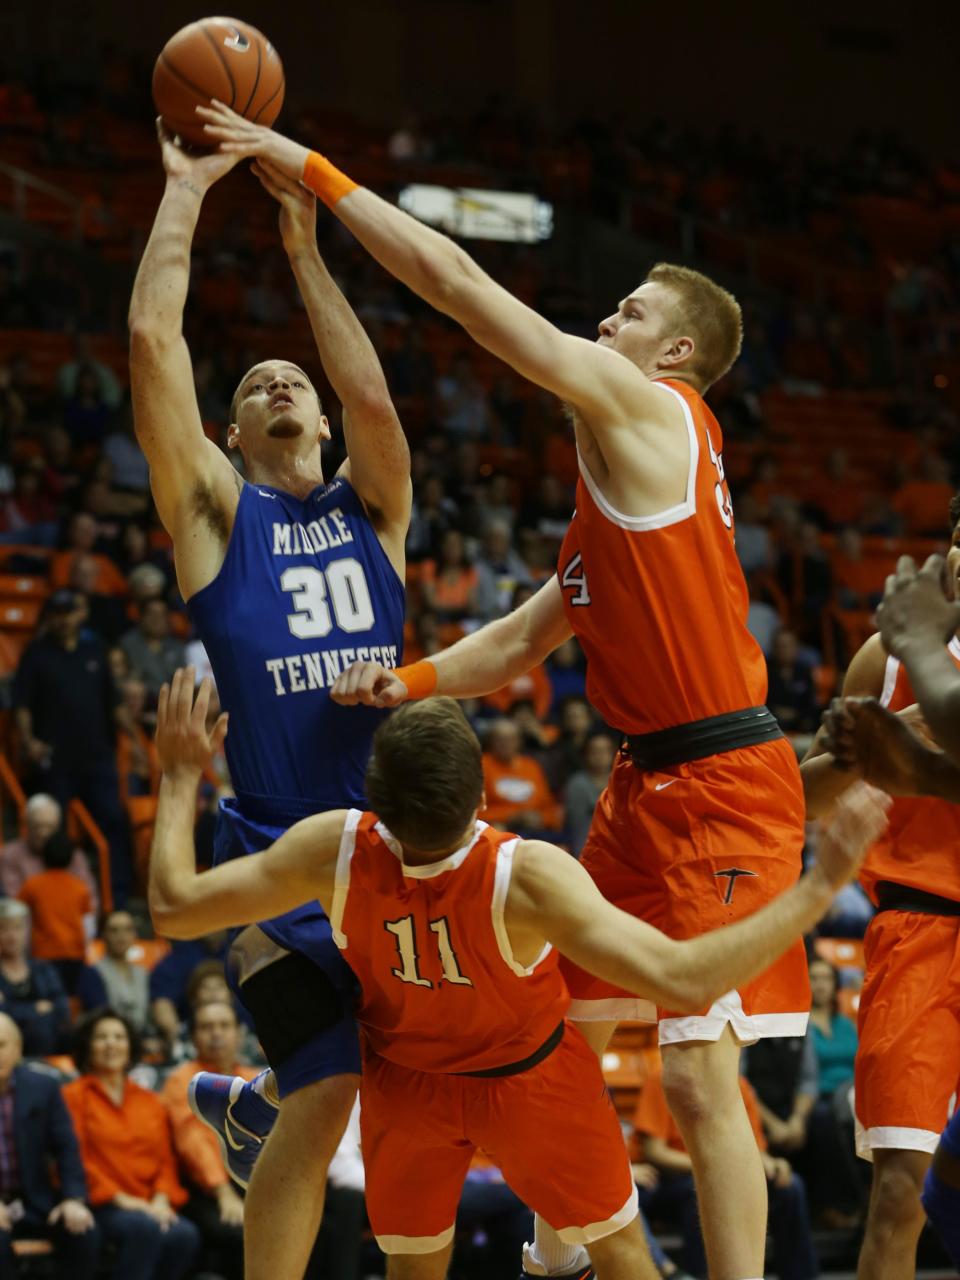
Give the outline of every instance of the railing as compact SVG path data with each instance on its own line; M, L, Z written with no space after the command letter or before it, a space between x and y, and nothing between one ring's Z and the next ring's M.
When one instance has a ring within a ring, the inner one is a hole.
M79 799L72 799L69 804L67 816L67 831L72 840L87 839L93 847L97 856L101 906L104 913L111 911L113 906L109 848L106 838L84 804ZM17 811L19 828L23 829L27 797L13 768L5 753L0 753L0 793L10 799Z
M97 853L100 888L101 909L104 916L113 909L113 904L109 846L102 832L83 803L76 798L70 801L67 822L67 829L71 839L78 839L84 834Z
M72 213L74 228L74 238L79 242L82 232L82 205L74 194L19 167L0 161L0 173L10 179L13 190L12 208L17 217L27 220L27 194L31 188L63 204Z

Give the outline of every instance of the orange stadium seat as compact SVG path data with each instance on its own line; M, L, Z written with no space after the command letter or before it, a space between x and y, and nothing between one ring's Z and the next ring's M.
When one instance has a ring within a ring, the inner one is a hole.
M864 969L865 964L863 939L856 939L819 937L815 940L814 947L817 955L836 967Z
M36 627L39 620L41 606L38 600L31 599L21 600L0 600L0 631L21 631L32 632Z

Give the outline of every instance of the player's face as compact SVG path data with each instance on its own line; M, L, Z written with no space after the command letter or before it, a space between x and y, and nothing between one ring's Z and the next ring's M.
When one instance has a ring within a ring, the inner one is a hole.
M960 599L960 522L954 527L951 539L951 545L947 555L947 589L951 599L955 600Z
M628 358L645 372L652 372L657 368L659 356L671 346L670 322L676 306L671 292L658 283L647 281L619 303L617 311L600 323L598 330L598 344L610 347Z
M326 418L322 415L316 393L308 378L297 366L281 361L266 361L249 371L240 386L237 399L236 416L237 443L255 445L262 441L275 440L295 440L313 445L330 435Z

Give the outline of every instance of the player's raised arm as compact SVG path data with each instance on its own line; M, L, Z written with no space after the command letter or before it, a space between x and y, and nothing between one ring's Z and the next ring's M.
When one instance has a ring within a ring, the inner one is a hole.
M861 783L841 798L821 841L817 864L792 888L747 919L682 942L674 941L607 902L580 864L551 845L530 841L521 846L508 895L505 917L507 925L539 933L581 967L614 984L681 1012L698 1010L762 972L800 935L813 926L828 909L837 891L855 876L866 852L885 827L888 800Z
M192 366L181 327L188 290L191 246L205 192L234 166L237 157L215 154L192 156L181 150L158 124L167 184L136 277L129 310L131 387L136 435L149 464L153 494L162 522L172 535L199 482L210 488L212 499L236 500L237 483L233 469L223 454L204 435L195 393Z
M313 190L384 268L438 310L459 322L477 342L512 366L517 372L585 412L595 428L627 419L634 424L646 401L655 420L662 413L662 402L643 373L618 353L564 333L502 288L461 248L448 237L428 227L365 188L358 187L319 155L264 127L247 121L217 102L210 108L197 108L213 141L227 154L259 157Z
M194 837L197 789L203 769L226 735L227 720L222 714L211 731L206 726L210 687L206 679L194 700L194 670L188 667L176 673L171 686L162 688L158 706L157 749L163 773L150 864L149 906L156 931L169 938L193 938L218 929L252 923L284 912L315 898L329 909L345 811L334 811L301 820L265 851L237 859L205 872L197 873Z
M436 655L405 667L391 669L374 662L358 662L342 673L330 690L331 699L341 704L393 707L405 701L435 694L461 698L480 697L497 691L541 662L573 633L565 616L559 582L553 576L523 606L477 630Z
M322 260L316 241L316 196L264 161L253 168L265 189L280 203L280 234L306 308L323 367L342 406L348 459L342 468L376 520L397 530L401 552L411 508L410 454L376 351L362 326Z

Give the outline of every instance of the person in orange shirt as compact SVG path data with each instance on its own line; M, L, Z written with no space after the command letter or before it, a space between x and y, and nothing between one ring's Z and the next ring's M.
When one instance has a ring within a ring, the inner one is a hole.
M205 1242L217 1255L215 1271L230 1280L243 1280L243 1201L230 1181L216 1135L193 1113L188 1100L188 1084L195 1073L205 1071L251 1079L257 1074L257 1069L238 1063L241 1030L233 1004L229 999L214 999L201 1004L193 1010L191 1033L197 1059L184 1062L168 1076L162 1091L172 1122L174 1148L187 1184L192 1193L187 1212L199 1228Z
M684 1242L684 1264L694 1276L707 1276L707 1265L699 1222L691 1162L678 1127L668 1107L659 1066L647 1074L633 1120L634 1132L641 1143L644 1160L658 1172L656 1184L640 1186L640 1204L647 1214L679 1218ZM777 1275L783 1280L814 1280L820 1274L812 1238L804 1183L785 1160L768 1153L755 1092L742 1075L739 1082L744 1104L759 1150L768 1185L770 1227L774 1243Z
M50 961L58 971L67 994L73 996L85 958L86 945L95 933L95 910L89 887L69 869L74 856L73 845L62 827L49 837L43 849L44 870L28 878L17 895L30 909L32 920L32 951L35 958Z
M116 1246L111 1280L182 1280L190 1272L199 1248L199 1233L195 1225L175 1212L188 1198L179 1180L168 1111L160 1099L127 1078L136 1055L137 1039L131 1026L111 1009L101 1009L77 1025L73 1056L81 1077L64 1087L63 1094L74 1121L89 1190L89 1200L104 1239Z
M482 813L483 819L521 834L539 831L557 831L562 823L559 808L551 793L542 769L535 759L520 752L520 733L514 722L506 717L494 722L488 734L488 750L482 755L486 806Z
M97 573L94 590L100 595L119 596L126 594L127 586L125 578L117 566L106 556L94 551L99 532L95 517L87 511L78 511L71 520L68 532L68 548L53 555L49 577L51 586L54 590L69 586L74 559L81 555L89 555L96 564Z

